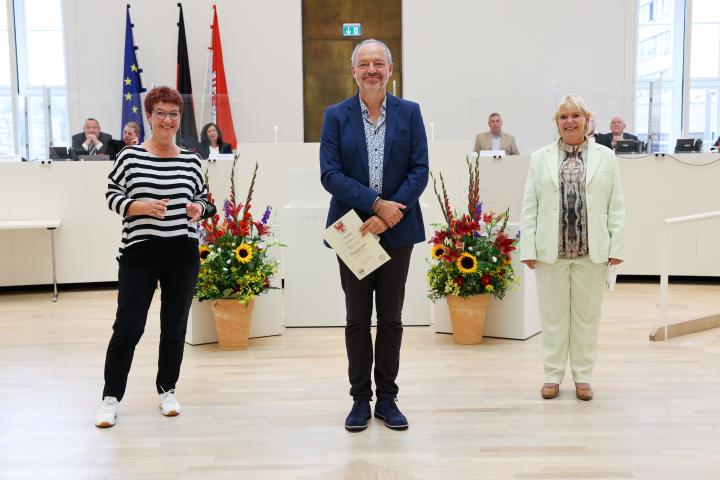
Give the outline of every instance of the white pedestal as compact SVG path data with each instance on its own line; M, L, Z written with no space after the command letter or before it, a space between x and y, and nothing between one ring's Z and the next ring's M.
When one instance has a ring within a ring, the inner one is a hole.
M298 206L288 205L283 210L284 240L288 247L284 253L286 318L288 327L345 326L346 311L343 291L341 287L337 257L332 250L324 246L323 241L327 210L327 206ZM426 259L430 250L423 242L413 249L406 287L402 321L404 325L430 325L430 302L427 298L428 289L425 276L427 269Z
M253 310L249 337L254 338L277 335L281 335L283 331L284 318L283 293L282 289L271 289L265 294L256 297ZM210 305L211 301L199 302L197 299L193 299L188 322L185 342L191 345L197 345L217 342L217 337Z
M283 208L281 216L284 230L283 240L288 246L283 253L285 287L286 327L343 326L346 322L346 311L343 291L341 287L337 256L322 243L330 197L319 184L320 170L302 170L290 170L290 203ZM413 250L408 277L402 319L404 325L430 325L430 303L427 297L427 287L425 276L429 251L426 244L420 244ZM423 213L427 215L427 206L423 205Z
M488 307L483 336L524 340L542 331L539 320L535 273L519 261L519 255L514 255L512 262L513 268L517 277L517 282L512 290L508 292L502 300L492 297ZM433 305L433 328L436 333L453 333L447 303L444 298ZM514 235L518 226L509 224L508 235Z

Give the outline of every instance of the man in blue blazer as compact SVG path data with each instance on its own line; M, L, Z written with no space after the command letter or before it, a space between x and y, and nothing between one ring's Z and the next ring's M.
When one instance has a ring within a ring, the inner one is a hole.
M406 279L413 245L425 240L423 220L418 200L428 181L428 150L424 125L418 104L387 94L386 87L393 70L392 58L388 47L380 41L369 39L357 44L352 55L352 73L359 88L359 94L327 109L325 113L320 149L321 181L325 189L332 194L327 221L329 227L352 208L363 221L360 233L380 235L380 244L392 258L360 281L338 257L341 283L344 291L347 311L345 336L349 364L348 372L354 404L344 424L348 431L361 431L367 427L372 396L371 374L373 365L373 347L370 329L374 294L377 310L378 325L375 346L375 365L374 372L377 400L374 416L383 420L389 429L406 430L409 423L396 404L400 349L403 329L401 319Z

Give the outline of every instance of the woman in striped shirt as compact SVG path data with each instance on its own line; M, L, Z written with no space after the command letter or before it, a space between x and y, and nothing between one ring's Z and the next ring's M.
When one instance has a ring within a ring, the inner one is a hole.
M104 371L105 383L102 403L96 417L96 427L112 427L115 423L118 404L124 394L135 347L143 334L149 307L158 282L161 288L161 330L156 384L162 415L176 417L182 410L174 394L182 359L188 314L195 288L199 265L196 223L200 218L214 214L214 206L208 203L199 156L176 145L175 138L183 108L182 98L176 90L166 87L157 87L148 92L145 99L146 117L152 128L152 137L141 145L130 145L119 154L109 175L106 197L109 208L124 217L119 257L118 292L118 306L111 339L108 346Z

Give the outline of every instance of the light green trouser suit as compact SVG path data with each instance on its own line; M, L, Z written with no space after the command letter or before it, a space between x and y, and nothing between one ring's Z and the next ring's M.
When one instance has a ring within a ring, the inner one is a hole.
M542 328L542 346L544 359L545 383L562 383L568 358L573 379L577 383L590 383L597 353L599 323L607 271L607 263L593 263L587 255L576 259L557 259L556 263L536 262L536 272L540 317Z

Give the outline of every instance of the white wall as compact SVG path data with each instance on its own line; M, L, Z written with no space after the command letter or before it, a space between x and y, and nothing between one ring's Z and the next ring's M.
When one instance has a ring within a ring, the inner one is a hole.
M278 125L280 140L286 142L303 142L302 44L300 0L275 0L268 2L216 0L226 73L238 142L269 142L274 140L273 126ZM176 84L177 24L179 13L176 0L131 1L109 0L65 0L66 49L68 61L68 83L70 91L70 122L73 133L80 131L83 119L89 116L98 117L104 130L118 138L121 126L121 106L126 4L130 3L135 38L144 86ZM200 120L201 100L206 78L207 50L210 45L211 1L185 0L183 6L198 130L205 123Z
M635 24L635 2L626 0L553 0L541 2L510 0L500 2L412 0L404 2L403 18L404 76L404 97L420 101L426 123L434 123L435 140L468 139L469 149L476 133L488 130L487 117L493 110L502 114L506 131L516 135L521 153L528 153L553 140L554 127L550 121L557 99L568 93L577 93L583 96L598 117L599 131L609 132L610 117L622 115L628 124L628 130L632 132Z
M601 5L591 0L574 0L483 2L471 0L404 0L403 5L403 77L405 97L420 102L426 122L435 123L435 140L467 140L470 149L476 132L487 130L487 115L494 110L503 114L505 130L516 135L522 153L528 153L552 140L554 128L550 121L556 98L571 92L582 94L599 117L600 131L608 131L611 116L622 115L632 132L635 34L635 1L608 0ZM303 138L303 105L301 0L276 0L269 2L217 0L227 76L238 138L241 142L272 142L274 125L280 126L280 142L301 142ZM119 135L125 1L65 0L72 130L77 133L85 116L98 116L106 132ZM145 84L175 84L178 9L175 0L133 1L131 11ZM185 0L184 7L197 116L204 84L211 10L211 1Z

